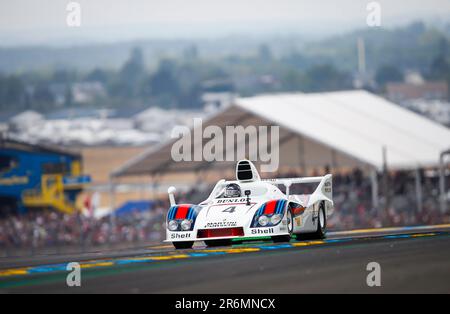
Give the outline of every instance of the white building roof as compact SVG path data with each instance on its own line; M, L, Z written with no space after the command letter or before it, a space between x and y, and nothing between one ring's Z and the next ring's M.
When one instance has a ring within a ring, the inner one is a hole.
M413 168L419 166L429 166L436 165L439 160L439 154L450 147L450 130L439 124L366 91L345 91L324 93L267 95L237 99L236 105L265 119L270 120L281 126L289 129L381 169L383 164L382 151L384 145L387 151L387 161L390 168Z
M202 125L217 125L223 127L257 120L272 124L289 131L291 135L309 139L344 156L348 156L364 165L368 165L381 170L383 166L383 147L386 147L387 164L390 169L407 169L438 165L440 153L450 148L450 129L366 91L334 92L306 94L299 93L263 95L247 98L237 98L234 105L215 115ZM143 174L163 174L197 170L210 167L211 163L205 162L175 162L171 160L170 151L175 139L152 148L131 160L115 171L112 175L121 176ZM285 144L279 154L292 154L292 148ZM214 164L214 170L224 166L225 162ZM315 150L313 154L320 154L320 150Z

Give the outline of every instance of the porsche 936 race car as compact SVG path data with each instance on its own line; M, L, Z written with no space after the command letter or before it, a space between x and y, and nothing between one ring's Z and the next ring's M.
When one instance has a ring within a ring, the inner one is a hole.
M243 240L258 237L271 237L274 242L286 242L290 240L292 235L307 234L309 238L322 238L326 237L327 219L333 212L332 187L332 174L319 177L287 178L281 179L261 179L253 163L247 160L237 162L235 181L220 180L215 186L209 197L198 205L188 204L175 204L175 187L170 187L168 191L171 205L167 215L166 242L171 242L178 249L191 248L195 241L203 241L209 246L221 246L231 244L231 240L238 238ZM313 193L309 194L291 195L290 190L294 184L318 184ZM280 186L285 186L285 194L280 190Z

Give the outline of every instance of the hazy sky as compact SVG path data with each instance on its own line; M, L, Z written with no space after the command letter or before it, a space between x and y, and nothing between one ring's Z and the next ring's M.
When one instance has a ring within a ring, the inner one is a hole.
M81 28L69 28L66 24L66 5L71 1L61 0L0 0L0 45L35 43L54 43L60 41L109 41L149 37L167 38L180 37L214 37L240 33L295 33L314 34L344 31L349 29L366 27L365 23L367 14L366 6L371 0L181 0L78 0L81 6ZM382 26L387 27L404 23L417 19L448 21L450 16L450 0L381 0L382 16Z

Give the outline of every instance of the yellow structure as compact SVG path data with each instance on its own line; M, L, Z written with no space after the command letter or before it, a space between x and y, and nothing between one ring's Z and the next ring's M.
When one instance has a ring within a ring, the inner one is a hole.
M69 203L65 201L64 192L63 175L43 175L40 189L36 189L28 190L24 191L23 196L23 202L25 206L30 207L51 207L65 213L70 214L74 212L74 207Z
M74 161L71 165L71 172L69 177L62 174L46 174L41 176L41 183L39 187L34 189L25 190L22 195L23 204L27 207L43 207L52 208L67 214L73 214L76 210L75 203L66 196L68 191L81 190L86 184L85 180L78 180L78 178L83 178L81 175L81 165L79 161Z

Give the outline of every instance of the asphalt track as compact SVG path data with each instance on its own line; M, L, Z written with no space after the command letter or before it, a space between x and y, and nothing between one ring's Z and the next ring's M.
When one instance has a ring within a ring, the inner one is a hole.
M211 249L200 245L191 250L174 251L170 245L153 246L131 251L107 252L67 256L43 256L31 259L0 259L0 293L205 293L450 293L450 225L403 228L373 229L332 233L323 241L292 241L288 243L274 244L269 241L258 241ZM82 287L67 287L66 282L68 261L81 263ZM366 269L369 262L378 262L381 267L381 287L367 287L366 278L369 273Z

